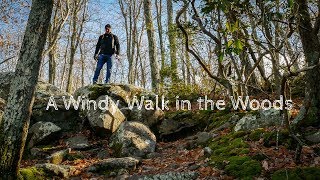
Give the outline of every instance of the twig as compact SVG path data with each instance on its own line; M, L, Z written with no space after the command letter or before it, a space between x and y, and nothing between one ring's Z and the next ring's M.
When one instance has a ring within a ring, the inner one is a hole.
M13 56L11 57L6 59L1 62L0 61L0 65L16 57L17 56Z

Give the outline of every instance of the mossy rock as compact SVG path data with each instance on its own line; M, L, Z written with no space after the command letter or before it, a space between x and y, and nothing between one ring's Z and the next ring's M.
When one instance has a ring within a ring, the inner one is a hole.
M234 132L224 136L222 136L214 140L209 146L210 148L214 150L212 155L210 159L210 164L218 168L225 170L227 174L241 179L246 178L252 178L261 174L262 168L260 162L251 158L246 155L250 153L249 146L245 141L248 136L248 132L242 131L238 132Z
M304 74L302 74L300 75L295 78L294 79L291 84L291 93L293 98L298 97L304 97L305 95L305 87L306 83Z
M165 117L164 119L158 127L158 132L155 134L159 136L159 139L161 139L165 141L169 141L176 140L180 138L183 138L194 134L197 132L201 131L209 125L210 120L210 116L211 114L205 111L192 112L190 111L176 111L174 112L165 112Z
M74 161L80 159L85 159L85 157L81 152L77 151L76 152L72 152L65 155L65 159L70 161Z
M261 139L261 137L262 139L265 132L264 129L260 128L252 131L251 132L248 137L249 139L249 140L253 141L257 141Z
M306 167L302 168L298 167L300 168L290 169L285 169L276 171L272 176L272 180L280 180L284 179L297 180L318 180L320 176L320 168L318 167Z
M229 164L225 166L225 171L229 174L235 177L240 178L252 178L255 176L257 176L261 174L262 168L260 162L252 159L246 156L243 157L239 156L234 156L227 159L229 160Z
M39 169L35 167L31 167L27 168L24 168L20 169L20 175L19 179L26 180L42 180L46 179L46 175L44 171L42 170L44 169Z
M226 166L225 161L228 161L228 158L235 156L242 156L247 154L250 152L248 144L244 141L245 137L247 133L242 131L238 131L240 132L231 133L227 135L217 138L211 143L209 145L210 148L213 149L213 153L211 157L211 161L210 164L211 164L218 168L222 169Z
M225 156L230 156L243 154L244 152L248 152L244 149L247 149L249 147L247 143L245 142L243 137L248 133L240 131L239 132L233 133L231 133L225 136L220 137L214 140L209 146L210 148L214 150L213 153L214 155Z
M277 135L278 137L278 145L282 145L289 149L294 149L296 148L294 139L292 138L287 130L282 130L278 132L280 133L275 132L277 131L269 132L265 132L263 136L264 140L264 146L268 147L275 146L277 142Z

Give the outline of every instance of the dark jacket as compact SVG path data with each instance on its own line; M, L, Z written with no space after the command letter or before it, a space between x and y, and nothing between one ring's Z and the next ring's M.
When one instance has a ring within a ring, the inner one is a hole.
M101 35L99 38L98 42L96 46L95 55L99 53L100 54L104 54L111 55L115 54L119 55L120 51L120 46L119 41L117 36L111 33L109 34L104 33L106 34ZM100 49L100 53L99 51Z

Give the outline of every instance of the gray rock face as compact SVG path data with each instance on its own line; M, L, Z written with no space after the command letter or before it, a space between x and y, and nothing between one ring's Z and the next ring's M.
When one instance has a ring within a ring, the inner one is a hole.
M166 180L170 179L179 180L194 180L198 178L198 173L194 172L168 172L168 173L152 175L143 176L139 176L137 175L129 177L129 180Z
M320 143L320 129L319 131L309 135L305 136L305 139L313 143Z
M49 139L58 133L61 129L61 128L57 126L53 123L49 122L41 122L41 121L31 126L30 130L29 128L28 139L30 139L27 147L30 148L37 144L38 143L45 141L47 139Z
M71 108L66 111L65 105L61 96L65 96L69 100L70 94L66 92L61 90L57 87L51 84L41 81L37 83L35 94L35 99L34 103L31 117L30 121L30 125L34 124L40 121L51 122L61 127L63 131L76 131L79 126L78 124L81 123L81 119L79 117L79 112ZM7 100L9 93L11 81L15 74L14 72L5 72L0 74L0 98ZM57 111L52 107L46 110L47 105L51 96L53 96L55 100L57 106L59 110ZM0 112L1 108L0 106Z
M50 155L47 159L49 159L52 164L59 164L63 162L67 154L69 154L71 151L71 149L69 148L64 150L58 151Z
M210 147L206 147L202 150L204 150L204 154L206 157L210 157L213 152L211 148Z
M93 109L93 108L87 111L87 117L91 126L95 128L103 129L107 131L108 132L115 132L123 121L125 121L125 117L114 102L110 99L106 98L106 96L100 96L96 101L97 103L105 100L108 99L108 102L100 106L104 107L102 108L107 107L106 109L100 109L98 106L96 110Z
M211 140L217 136L219 135L217 134L216 134L209 132L198 132L196 135L188 137L189 138L185 138L188 140L187 147L187 148L192 149L200 145L200 146L208 144L206 143Z
M55 176L58 176L62 178L69 178L70 174L72 174L72 173L75 169L74 167L65 165L59 165L48 163L44 163L46 164L36 164L35 167L37 168L41 168L46 172Z
M156 139L155 135L151 132L149 128L143 124L139 122L135 122L131 121L129 122L123 122L120 126L118 130L111 136L110 141L110 147L116 152L118 156L123 157L127 156L140 157L145 157L146 155L155 151L156 143Z
M140 161L137 159L130 157L125 157L123 158L111 158L103 160L91 165L88 169L88 171L93 172L99 172L108 170L109 171L117 170L122 169L126 169L131 170L135 169L137 165Z
M255 115L249 114L245 116L239 120L234 128L235 131L239 131L254 130L254 129L267 127L279 125L281 124L281 121L280 110L272 109L268 110L261 110L258 115Z
M82 121L79 115L79 111L76 110L72 104L71 104L69 108L67 107L71 99L71 95L66 92L61 90L55 86L41 81L39 81L36 88L35 99L31 120L31 124L41 121L50 122L54 123L58 126L61 127L62 131L70 132L71 131L77 131L80 129L80 125ZM55 110L54 107L50 107L46 110L50 97L53 97L56 104L58 110ZM64 95L65 99L62 99Z
M144 124L150 128L155 126L160 123L161 119L162 121L164 117L164 113L161 109L153 110L147 110L144 108L143 107L140 111L137 107L135 107L131 110L128 108L122 108L121 111L124 112L125 116L126 116L128 121L135 121L140 122Z
M132 102L135 96L140 102L142 95L146 101L146 99L155 99L155 94L146 90L142 88L126 84L98 84L96 85L91 85L83 87L75 91L74 96L76 98L79 96L86 98L90 100L95 100L102 96L108 96L117 106L121 111L128 121L138 121L143 123L149 127L151 127L159 123L159 121L163 119L164 114L162 110L146 110L143 108L140 110L135 106L131 109L128 108Z
M119 107L126 107L129 100L133 98L133 96L138 96L142 94L145 90L142 88L127 84L118 84L112 83L114 84L99 84L86 86L79 89L74 92L74 97L82 96L91 100L94 100L98 98L103 95L107 95L113 99L115 102L115 100L119 100ZM128 97L129 99L126 98Z
M88 138L86 136L82 135L78 135L73 137L72 137L66 140L66 142L67 146L73 149L79 150L89 148L90 146L88 140Z

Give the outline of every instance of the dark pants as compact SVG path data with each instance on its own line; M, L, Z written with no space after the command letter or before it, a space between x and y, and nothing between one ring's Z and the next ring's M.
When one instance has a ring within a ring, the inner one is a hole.
M106 75L105 83L108 83L110 79L111 74L112 62L112 55L110 55L100 54L98 58L97 64L93 79L93 83L96 83L98 79L100 72L102 68L105 63L107 64L107 68Z

